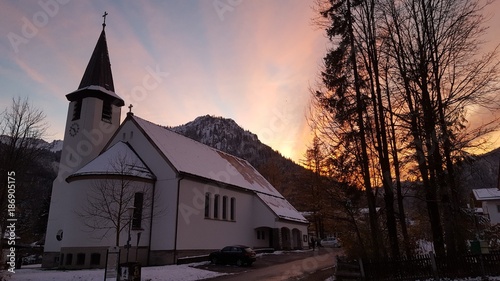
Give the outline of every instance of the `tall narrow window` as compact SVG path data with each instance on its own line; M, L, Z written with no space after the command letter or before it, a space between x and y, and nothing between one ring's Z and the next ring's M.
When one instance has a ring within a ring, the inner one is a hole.
M205 196L205 208L204 212L205 218L209 218L210 216L210 193L206 193Z
M82 104L82 100L80 99L75 102L74 107L72 121L78 120L80 119Z
M78 253L76 257L76 265L84 265L85 263L85 253Z
M132 224L132 228L135 229L141 229L142 218L143 206L144 193L140 192L136 193L135 192L134 203L134 207Z
M230 220L235 220L235 209L236 205L235 207L236 202L234 201L236 200L233 196L230 201Z
M227 196L223 196L222 205L222 218L223 220L227 220L227 210L228 198Z
M91 254L90 263L92 265L100 265L100 261L101 255L100 253L93 253Z
M66 263L64 264L68 265L72 265L73 254L72 253L68 253L66 256Z
M112 119L112 109L111 102L107 101L103 101L102 116L101 120L106 122L111 123Z
M214 218L219 218L219 199L220 195L216 194L214 197Z

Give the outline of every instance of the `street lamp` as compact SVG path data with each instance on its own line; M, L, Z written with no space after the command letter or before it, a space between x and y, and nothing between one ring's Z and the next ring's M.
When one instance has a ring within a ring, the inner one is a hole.
M142 232L140 231L138 231L137 234L136 246L135 259L136 263L138 260L138 247Z
M126 243L127 253L126 261L128 264L129 260L129 250L131 246L130 242L131 240L131 233L132 219L135 207L132 206L127 208L127 212L129 216L129 221L128 234L127 245Z

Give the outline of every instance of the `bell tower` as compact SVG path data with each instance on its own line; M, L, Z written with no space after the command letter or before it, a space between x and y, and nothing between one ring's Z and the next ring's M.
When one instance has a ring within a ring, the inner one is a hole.
M104 13L104 19L103 28L79 86L77 90L66 95L69 102L60 167L59 177L64 179L71 174L97 156L118 128L120 124L121 107L124 105L124 101L115 93L105 31L105 17L108 13Z
M59 168L58 176L53 183L51 199L42 265L44 267L54 267L62 265L63 256L60 252L65 242L64 235L69 225L73 223L71 215L75 202L70 200L74 197L72 192L76 192L66 180L66 178L93 159L98 156L120 125L121 108L125 103L114 91L114 87L105 33L105 12L103 28L77 90L65 95L69 102L64 137L63 148Z

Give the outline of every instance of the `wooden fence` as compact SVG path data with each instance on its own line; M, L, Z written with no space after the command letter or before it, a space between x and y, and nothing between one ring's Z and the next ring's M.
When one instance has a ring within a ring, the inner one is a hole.
M420 280L431 279L438 280L443 277L450 278L456 278L486 276L500 276L500 253L497 253L469 255L453 257L437 257L432 253L425 255L419 255L410 257L388 258L373 260L362 259L358 261L351 262L351 265L358 264L359 274L346 274L346 270L340 270L350 263L338 258L337 265L337 280L382 280L386 281L401 280Z

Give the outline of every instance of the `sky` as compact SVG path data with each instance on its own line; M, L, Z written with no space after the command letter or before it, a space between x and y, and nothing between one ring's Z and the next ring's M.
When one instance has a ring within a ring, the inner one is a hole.
M12 97L26 97L46 114L49 127L46 140L63 139L68 104L65 95L77 89L101 31L104 11L108 13L106 20L106 34L116 93L125 100L126 106L122 108L122 119L128 110L127 105L132 104L134 114L155 123L168 126L181 125L207 114L233 119L243 128L257 134L261 141L297 162L303 158L312 136L306 119L310 95L310 87L316 84L328 43L323 31L311 22L316 15L312 7L314 1L297 0L197 0L145 1L91 1L57 0L24 1L0 0L0 109L10 105ZM490 26L500 26L500 3L492 5ZM498 32L491 28L489 40L499 44Z

